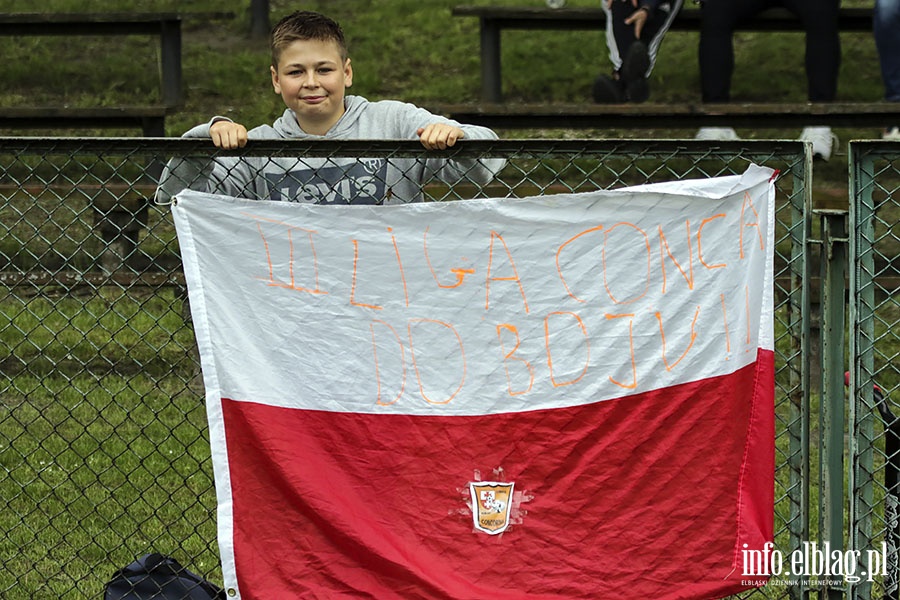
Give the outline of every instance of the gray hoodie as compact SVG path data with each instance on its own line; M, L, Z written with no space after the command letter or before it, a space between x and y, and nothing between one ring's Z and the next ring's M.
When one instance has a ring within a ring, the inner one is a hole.
M505 159L444 159L380 158L220 157L215 159L187 158L170 160L163 173L156 199L160 203L168 203L177 192L186 188L198 191L255 199L281 200L312 203L391 204L423 201L421 185L434 177L449 184L464 180L480 185L487 185L505 165ZM273 124L256 127L248 132L249 140L288 139L304 139L405 140L418 139L417 129L436 122L448 123L464 129L466 139L497 139L496 133L487 128L463 124L438 116L411 104L390 100L371 102L359 96L346 96L345 112L340 119L324 136L310 135L301 129L292 111L288 109ZM210 138L210 125L222 117L215 117L210 122L191 128L183 137Z

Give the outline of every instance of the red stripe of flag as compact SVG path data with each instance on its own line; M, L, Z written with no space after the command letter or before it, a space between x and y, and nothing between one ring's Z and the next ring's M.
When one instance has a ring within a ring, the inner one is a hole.
M264 600L295 598L464 599L586 598L645 599L718 598L744 589L741 559L743 544L757 550L773 537L774 420L774 353L761 350L757 362L732 374L590 405L517 413L459 417L357 414L281 408L246 401L222 400L233 502L234 552L242 598ZM474 530L468 488L478 470L482 479L515 482L513 524L501 535L488 535Z

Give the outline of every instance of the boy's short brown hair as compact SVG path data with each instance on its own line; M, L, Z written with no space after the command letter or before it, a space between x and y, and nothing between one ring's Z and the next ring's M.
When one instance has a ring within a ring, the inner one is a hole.
M340 25L335 21L319 13L310 11L297 11L282 18L273 28L271 35L272 66L277 69L281 53L290 43L299 40L309 40L334 41L338 44L342 60L346 61L348 54L343 31Z

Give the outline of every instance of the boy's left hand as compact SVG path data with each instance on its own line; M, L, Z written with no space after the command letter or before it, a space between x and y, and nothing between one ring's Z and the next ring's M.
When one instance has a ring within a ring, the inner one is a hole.
M464 131L458 127L443 123L433 123L417 130L417 134L421 142L425 148L430 150L439 149L445 149L454 145L458 139L465 137Z

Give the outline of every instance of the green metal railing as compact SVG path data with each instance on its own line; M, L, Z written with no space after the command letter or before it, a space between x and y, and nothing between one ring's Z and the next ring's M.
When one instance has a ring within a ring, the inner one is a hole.
M849 511L851 548L862 556L880 555L893 563L877 577L867 577L851 586L852 599L900 598L897 583L897 554L900 537L897 519L897 501L900 491L896 484L896 467L900 461L900 447L897 442L900 426L893 416L900 414L895 405L900 397L900 247L900 144L888 142L851 142L850 147L850 219L853 227L850 239L849 268L849 365L849 406L850 484Z

